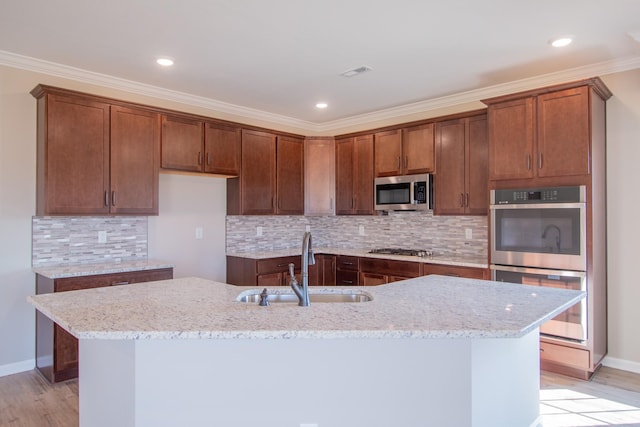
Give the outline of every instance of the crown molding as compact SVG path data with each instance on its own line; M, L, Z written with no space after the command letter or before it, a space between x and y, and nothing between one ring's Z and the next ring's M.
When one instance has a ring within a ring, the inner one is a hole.
M305 132L332 134L341 129L368 125L385 120L400 119L407 116L478 101L485 99L562 83L640 68L640 55L611 60L487 87L431 99L321 123L310 122L194 95L115 77L0 50L0 65L46 74L82 82L194 106L255 120L282 125Z

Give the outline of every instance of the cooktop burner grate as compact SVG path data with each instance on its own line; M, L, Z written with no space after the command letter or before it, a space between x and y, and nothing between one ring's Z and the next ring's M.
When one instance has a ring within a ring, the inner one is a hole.
M392 248L391 248L375 248L377 249L370 250L369 253L376 254L384 254L399 255L408 256L429 257L433 255L432 251L417 249Z

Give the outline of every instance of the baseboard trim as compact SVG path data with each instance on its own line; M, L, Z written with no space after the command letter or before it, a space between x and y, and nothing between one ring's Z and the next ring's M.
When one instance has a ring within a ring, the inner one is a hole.
M610 357L611 356L606 356L601 363L605 366L613 368L632 372L640 374L640 363L632 361Z
M4 365L0 365L0 377L6 376L14 374L31 370L35 369L35 359L29 359L23 361Z

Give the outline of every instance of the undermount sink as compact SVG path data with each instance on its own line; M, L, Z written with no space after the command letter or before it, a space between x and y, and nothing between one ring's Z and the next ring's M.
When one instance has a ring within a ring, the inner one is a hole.
M371 295L361 291L352 291L354 292L340 293L333 292L329 293L310 293L309 298L311 303L352 303L367 302L373 299ZM268 293L267 300L270 303L298 303L298 297L293 293ZM247 303L259 303L261 298L261 290L252 290L243 292L236 298L237 301Z

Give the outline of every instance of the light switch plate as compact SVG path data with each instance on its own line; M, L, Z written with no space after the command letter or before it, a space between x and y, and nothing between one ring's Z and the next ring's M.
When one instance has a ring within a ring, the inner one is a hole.
M195 238L196 240L200 240L203 239L203 228L201 227L196 227L195 230Z
M106 243L107 241L107 232L105 231L98 231L98 243Z
M468 241L469 240L473 238L472 234L472 230L473 229L467 228L465 230L465 237Z

